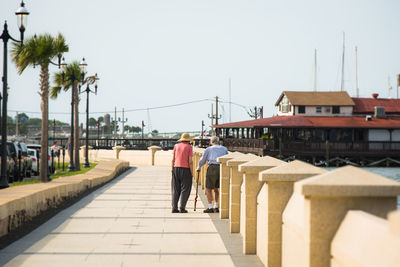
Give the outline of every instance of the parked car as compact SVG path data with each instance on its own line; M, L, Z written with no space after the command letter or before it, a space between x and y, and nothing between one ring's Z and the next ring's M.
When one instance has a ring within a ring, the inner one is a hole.
M32 167L32 163L30 157L29 157L26 144L22 142L15 142L18 148L19 157L18 157L21 161L21 167L18 166L19 169L20 167L20 174L21 180L26 177L30 177L31 175Z
M8 183L12 183L13 181L13 176L12 176L14 169L14 160L13 160L10 152L7 146L6 148L6 152L7 156L6 163L7 163L6 174ZM0 169L1 167L1 153L0 155ZM0 152L2 146L0 142L0 144Z
M10 141L7 141L7 147L10 153L10 156L14 164L12 172L10 172L10 176L12 176L14 182L15 181L21 180L18 169L19 167L18 152L19 150L17 146L14 142Z
M38 175L39 173L38 155L38 151L36 149L32 149L28 148L28 155L30 156L32 163L32 171L33 175Z
M38 161L43 160L40 157L41 145L39 144L27 144L27 148L29 149L33 149L37 151L37 157ZM49 171L50 173L54 173L55 169L53 165L52 167L52 159L51 150L49 146L48 149L48 165Z

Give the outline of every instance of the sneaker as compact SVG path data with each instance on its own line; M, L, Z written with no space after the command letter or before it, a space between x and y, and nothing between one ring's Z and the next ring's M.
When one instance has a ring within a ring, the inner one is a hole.
M214 208L214 213L219 213L219 208Z
M180 212L181 213L187 213L189 212L185 209L181 209Z
M179 213L179 210L177 209L172 209L172 213Z
M206 209L202 212L207 213L214 213L214 209L210 208L212 209L208 208Z

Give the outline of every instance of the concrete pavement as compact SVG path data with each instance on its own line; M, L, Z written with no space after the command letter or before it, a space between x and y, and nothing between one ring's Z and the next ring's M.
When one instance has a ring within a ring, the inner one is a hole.
M194 189L187 205L188 214L171 214L170 177L170 167L154 166L141 166L132 169L60 213L28 235L0 251L0 266L11 266L192 266L263 266L257 256L242 256L242 243L240 234L230 234L228 220L220 220L217 214L203 214L204 205L200 199L197 204L198 210L193 212L194 196ZM205 200L204 192L199 189L200 196Z

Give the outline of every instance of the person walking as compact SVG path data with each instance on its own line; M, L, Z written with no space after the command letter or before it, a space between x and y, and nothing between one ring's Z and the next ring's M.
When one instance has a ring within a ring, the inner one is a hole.
M187 213L186 206L189 197L191 192L192 182L192 177L193 171L192 162L193 150L191 145L189 144L191 140L189 133L183 133L181 137L178 141L179 143L174 146L173 152L172 167L171 165L172 171L171 191L172 195L172 213ZM180 206L178 211L178 202L180 198Z
M213 136L210 140L210 147L206 148L203 155L199 161L199 165L196 172L200 172L200 168L208 161L208 166L206 176L206 194L208 202L208 208L204 210L204 213L208 213L219 212L218 203L219 198L220 176L220 170L219 163L216 159L222 156L228 154L227 148L219 144L219 137ZM213 200L212 191L214 191L214 207L212 204Z

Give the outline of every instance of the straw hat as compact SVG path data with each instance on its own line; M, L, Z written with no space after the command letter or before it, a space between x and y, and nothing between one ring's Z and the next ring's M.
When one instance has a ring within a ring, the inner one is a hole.
M184 133L180 136L182 137L177 141L180 142L190 142L191 140L189 133Z

